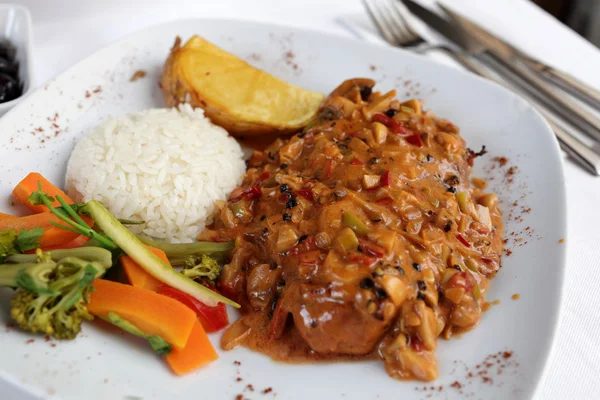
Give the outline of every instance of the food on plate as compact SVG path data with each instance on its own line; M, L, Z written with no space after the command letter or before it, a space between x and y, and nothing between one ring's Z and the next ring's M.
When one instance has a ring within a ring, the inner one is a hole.
M500 267L503 244L503 227L496 196L470 186L469 175L475 152L468 149L456 126L424 110L418 100L401 102L395 99L395 92L374 92L372 79L355 79L344 82L325 99L315 122L288 140L279 139L263 151L254 151L242 184L231 193L227 204L221 204L219 216L208 230L210 237L236 242L231 261L224 266L218 282L222 293L242 304L242 317L226 331L221 345L226 349L241 344L280 360L289 361L380 356L392 378L432 380L438 376L435 354L438 337L447 338L475 327L480 320L488 283Z
M15 59L15 55L16 51L12 43L5 40L0 43L0 103L8 102L19 97L22 93L22 85L19 79L19 66Z
M77 202L86 202L93 199L100 201L115 217L143 221L142 225L136 226L146 235L175 242L192 242L210 220L215 200L223 199L241 181L245 168L241 146L223 129L214 125L204 117L201 109L194 110L188 105L183 105L176 109L161 109L149 110L109 120L95 129L77 143L72 153L68 164L66 180L67 193Z
M184 103L203 108L206 116L235 136L249 136L269 134L289 134L299 131L313 119L323 98L323 94L310 91L294 86L250 65L241 59L223 50L204 39L194 35L181 47L181 39L177 38L164 67L160 83L166 103L171 107Z

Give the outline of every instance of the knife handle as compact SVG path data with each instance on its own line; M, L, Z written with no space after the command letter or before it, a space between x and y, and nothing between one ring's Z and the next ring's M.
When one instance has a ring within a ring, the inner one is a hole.
M541 76L586 103L597 110L600 110L600 92L594 88L586 84L573 76L569 74L553 68L544 64L538 63L534 61L531 61L526 63L539 72Z
M516 82L540 102L567 121L575 126L588 136L600 141L600 119L568 97L563 94L556 88L540 77L536 73L525 67L510 62L497 54L485 52L478 55L478 59L490 66L511 81Z
M527 99L546 120L554 132L558 140L560 147L564 151L578 164L586 170L596 176L600 176L600 155L587 145L577 138L570 128L560 126L552 115L541 107L539 105L536 100L523 91L516 87L500 80L493 75L487 70L462 53L458 52L446 47L441 46L437 48L443 51L468 70L482 77L492 81Z

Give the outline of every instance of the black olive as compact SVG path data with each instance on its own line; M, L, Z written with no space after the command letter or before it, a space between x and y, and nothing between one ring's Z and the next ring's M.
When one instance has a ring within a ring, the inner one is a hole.
M391 118L392 117L397 114L398 111L393 109L390 109L385 112L385 115Z
M285 222L291 221L292 217L291 214L288 213L284 213L283 216L283 221L287 221Z
M421 270L421 265L418 263L413 263L412 265L414 269L418 272L422 271Z
M361 98L363 101L367 101L369 97L372 93L372 89L373 88L366 86L362 88L361 88L360 92Z
M285 193L289 191L289 186L286 184L282 184L280 187L280 191L281 193Z
M374 287L374 281L370 278L364 278L360 283L360 287L363 289L370 289Z
M13 77L4 73L0 73L0 102L6 102L14 99L18 97L21 93L20 89L19 84Z
M13 63L7 59L3 57L0 57L0 72L5 73L12 76L16 76L17 72L17 66Z

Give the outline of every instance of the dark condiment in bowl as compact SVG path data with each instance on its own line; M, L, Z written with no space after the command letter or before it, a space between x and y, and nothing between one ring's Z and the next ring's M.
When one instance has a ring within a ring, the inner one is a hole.
M22 93L22 83L20 82L18 74L19 68L18 64L15 59L15 47L9 42L5 40L0 42L0 103L4 103L18 98Z

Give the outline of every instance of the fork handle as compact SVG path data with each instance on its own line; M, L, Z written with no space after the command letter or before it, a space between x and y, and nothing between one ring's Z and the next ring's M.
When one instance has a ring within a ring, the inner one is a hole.
M571 157L573 161L592 174L596 176L600 176L600 156L586 144L577 138L569 128L560 126L552 115L541 107L537 101L514 85L510 85L493 76L489 71L473 61L465 55L443 46L439 46L437 49L442 51L459 63L468 70L482 77L492 81L510 90L527 99L533 106L546 120L554 132L558 140L560 147L564 151Z

